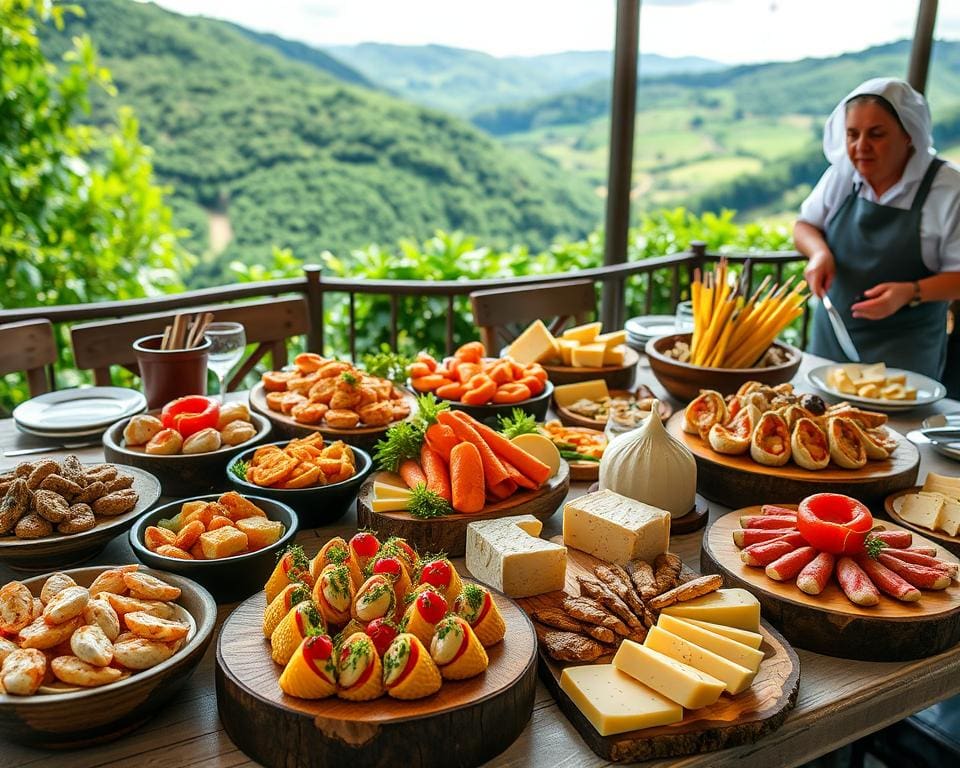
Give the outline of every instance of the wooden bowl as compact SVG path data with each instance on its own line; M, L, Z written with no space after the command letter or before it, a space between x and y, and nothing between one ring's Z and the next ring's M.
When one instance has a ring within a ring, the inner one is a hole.
M151 473L160 481L165 496L191 496L225 490L227 486L223 473L228 462L236 455L264 442L271 432L271 424L266 418L251 412L251 421L258 430L255 437L237 446L225 446L216 451L194 454L182 454L165 456L148 454L140 447L127 447L123 439L123 431L129 420L123 420L110 427L103 435L104 454L108 462L136 467Z
M177 602L192 616L196 629L179 651L165 662L110 685L72 692L44 694L25 697L0 694L0 739L45 749L73 749L113 740L126 734L143 724L158 709L176 694L199 663L211 640L218 608L211 595L202 587L180 576L160 571L142 570L180 588L183 592ZM65 571L81 586L89 586L97 575L113 566L96 566ZM22 582L37 596L47 575L42 575Z
M554 386L552 382L548 381L543 392L536 396L516 403L503 404L467 405L457 401L448 400L452 409L466 412L479 421L492 426L497 426L497 419L501 416L510 416L514 408L518 408L533 416L539 421L544 421L553 394Z
M226 467L226 479L241 495L265 497L291 507L296 513L301 525L305 527L314 527L331 524L343 516L353 503L364 481L373 469L373 460L367 452L350 444L355 455L357 470L354 476L340 483L297 489L284 489L259 486L241 479L231 469L240 462L251 460L256 447L234 457ZM272 443L282 448L288 441Z
M559 419L564 426L585 428L604 432L608 419L593 419L574 412L568 408L554 404ZM625 397L640 399L655 397L654 393L645 385L640 385L634 390L610 390L609 394L612 398ZM658 399L659 405L658 411L662 421L666 422L673 414L673 408L668 402Z
M684 333L656 337L648 341L645 349L652 371L661 385L677 399L688 402L697 397L702 389L713 389L725 395L735 393L747 381L757 381L770 386L791 381L799 368L803 353L798 349L780 341L773 344L788 353L788 361L779 365L760 368L733 369L727 368L709 368L681 362L667 355L666 351L672 348L677 341L689 342L692 334Z
M133 477L133 488L139 495L138 503L130 512L114 517L98 516L95 527L85 532L67 535L58 534L38 539L22 539L14 537L0 537L0 562L13 569L29 571L46 571L68 567L79 564L95 556L111 541L129 529L138 516L152 508L161 494L160 481L150 473L137 467L122 466L118 470Z
M560 365L545 364L541 366L547 371L550 381L555 385L560 385L598 379L605 380L609 389L629 389L633 386L637 365L641 356L636 350L627 347L623 366L584 367L576 367Z
M214 560L186 560L160 555L148 549L143 542L146 528L165 518L169 519L179 512L183 504L190 501L217 501L219 494L180 500L160 506L139 518L129 532L130 545L138 559L150 567L178 574L194 580L210 591L219 603L241 600L262 589L274 568L280 551L293 540L299 525L296 513L286 504L267 498L243 494L248 499L262 509L270 520L277 520L283 523L286 531L276 543L255 552Z

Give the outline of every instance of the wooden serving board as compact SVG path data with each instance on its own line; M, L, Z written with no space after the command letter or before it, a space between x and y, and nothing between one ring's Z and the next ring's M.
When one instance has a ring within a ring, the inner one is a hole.
M370 476L360 489L357 504L358 528L376 530L381 537L398 536L406 539L421 552L446 552L449 557L463 556L465 552L467 524L475 521L516 515L530 514L544 521L555 513L569 491L570 473L568 463L562 460L559 472L537 491L519 491L505 500L487 505L481 512L469 515L456 513L438 518L423 519L414 517L407 512L375 512L372 507L374 481L379 481L405 486L398 476L387 472L377 472Z
M586 417L554 403L559 419L564 426L581 427L604 431L607 423L607 418L595 419ZM639 385L635 390L613 389L608 392L611 398L621 397L635 399L651 398L656 396L646 385ZM673 406L664 400L659 400L659 413L663 421L669 420L673 413Z
M342 766L407 766L424 768L479 765L503 751L518 737L532 715L536 684L536 636L531 622L515 603L497 592L493 594L508 629L504 641L488 649L489 666L484 674L464 681L444 681L439 693L417 701L400 701L385 696L369 702L352 702L337 698L306 700L283 695L277 682L283 669L271 660L269 642L262 637L261 624L266 601L262 591L239 605L224 623L217 643L215 675L219 716L228 735L247 755L269 768Z
M629 389L633 386L636 369L641 355L635 350L627 346L625 353L623 366L581 367L547 364L542 364L543 369L547 371L549 378L555 385L559 385L597 379L604 379L610 389Z
M701 570L705 573L720 573L727 586L745 588L760 600L763 615L795 646L828 655L861 660L899 661L923 658L940 652L960 641L960 584L956 580L945 590L924 590L919 601L908 604L882 594L880 602L874 607L861 607L849 601L833 578L821 595L809 595L801 591L794 582L776 582L765 575L764 569L745 565L731 534L740 528L740 515L760 514L759 505L732 512L715 521L704 536L701 552ZM955 556L938 547L938 557L949 562L959 562ZM914 534L913 545L934 546L935 542ZM893 523L885 523L887 530L906 530Z
M554 661L541 646L539 668L541 677L562 710L591 749L602 758L615 762L636 761L692 754L751 743L780 727L795 704L799 688L800 664L796 653L774 629L762 620L761 625L763 661L751 688L736 696L725 694L714 705L694 710L684 710L684 719L675 724L644 729L602 737L560 686L560 678L563 668L579 664ZM593 567L603 561L578 550L568 547L565 592L574 595L579 594L578 576L593 576ZM538 607L555 607L560 592L516 600L528 613ZM596 663L610 663L612 654L600 658ZM562 544L562 536L555 539Z
M327 440L342 440L348 444L372 451L376 442L381 439L392 424L372 427L359 427L352 429L339 429L328 426L324 423L311 425L298 422L290 416L270 409L266 400L266 393L263 383L259 382L250 390L249 401L252 410L266 417L271 423L278 437L285 438L295 438L308 436L316 432L321 433ZM411 412L407 419L413 418L417 411L416 396L409 390L398 385L397 389L403 393L404 401L410 406Z
M901 498L909 494L922 491L922 486L915 486L897 492L887 497L884 501L884 510L889 518L898 524L932 540L953 554L960 555L960 536L952 536L942 531L935 531L922 527L903 518L899 512L902 503Z
M805 470L791 461L780 467L770 467L755 462L748 453L740 455L728 455L717 453L697 435L686 433L683 429L684 412L680 411L669 420L667 427L670 434L690 449L696 458L698 472L697 489L708 498L734 508L754 504L764 504L775 498L782 503L797 503L810 494L827 491L850 495L868 504L878 504L890 493L914 485L919 471L919 451L914 445L892 430L900 442L890 458L880 461L868 461L863 468L855 470L842 469L833 464L820 471Z

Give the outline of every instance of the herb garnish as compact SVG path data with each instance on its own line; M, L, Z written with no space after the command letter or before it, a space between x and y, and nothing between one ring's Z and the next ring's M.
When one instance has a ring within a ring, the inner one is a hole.
M231 473L239 479L243 481L247 481L247 472L249 468L249 462L245 461L238 461L232 464L229 467Z
M402 670L405 665L404 658L408 655L409 651L406 641L401 643L391 644L390 648L384 657L384 676L388 677L392 671L397 669Z
M334 596L349 599L350 597L350 577L348 568L343 565L338 565L327 572L327 583L333 592Z
M469 583L464 583L461 593L470 609L471 614L476 615L481 609L485 595L485 590L475 584Z
M412 516L423 519L440 517L453 513L449 502L435 492L428 489L425 484L419 483L412 491L409 500L408 511Z
M354 386L358 383L357 377L348 371L344 371L341 375L340 378L349 385Z
M887 544L879 538L873 537L868 539L865 543L866 552L871 559L876 559L881 552L883 548L887 547Z
M449 616L441 620L441 622L436 625L436 634L439 640L444 640L446 636L456 628L458 628L458 624L455 617Z
M375 444L375 458L380 468L395 473L404 459L419 459L426 429L435 422L438 413L449 408L449 403L438 401L432 393L427 393L417 397L418 412L412 420L399 422L390 427L384 439Z
M503 435L509 439L521 434L534 433L538 432L536 418L528 414L522 408L513 408L510 416L499 416L500 430Z
M362 358L362 366L370 375L387 379L395 383L402 384L406 379L408 367L415 360L401 353L392 351L386 343L380 345L380 352L365 354Z

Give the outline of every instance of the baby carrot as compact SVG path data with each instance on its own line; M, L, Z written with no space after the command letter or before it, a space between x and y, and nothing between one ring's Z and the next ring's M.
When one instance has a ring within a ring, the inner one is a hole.
M455 435L452 429L448 426L438 423L434 423L427 428L425 434L425 440L427 445L442 456L445 461L449 462L452 448L461 442Z
M413 489L421 484L427 485L427 478L419 464L415 459L406 459L400 463L398 470L400 476L409 488Z
M502 435L461 411L451 412L452 417L471 427L488 446L497 457L507 460L522 473L533 481L539 487L550 477L550 467L525 451L519 448Z
M445 462L441 455L425 443L421 448L421 465L427 480L426 487L449 502L451 498L450 476Z
M470 424L456 417L455 412L447 411L440 411L437 415L437 419L440 423L450 427L459 439L474 444L479 451L484 472L485 485L492 495L498 496L498 491L502 494L505 486L511 488L510 494L516 487L498 458Z
M514 481L519 488L525 488L531 490L536 490L539 486L532 480L519 471L516 467L501 457L499 457L510 478Z
M483 475L483 466L480 452L474 444L467 442L461 442L452 448L450 456L450 476L452 496L452 507L457 511L468 514L479 512L484 508L485 498Z

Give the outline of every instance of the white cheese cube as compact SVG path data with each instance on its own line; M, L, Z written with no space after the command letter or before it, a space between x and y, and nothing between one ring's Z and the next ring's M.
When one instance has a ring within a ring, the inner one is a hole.
M467 525L466 544L466 567L475 578L511 597L527 597L563 589L565 581L566 547L536 537L543 525L534 517L527 515L474 522Z
M563 536L565 544L607 561L623 565L636 558L651 562L659 555L667 551L670 529L670 513L666 511L607 490L602 490L568 502L564 507Z

